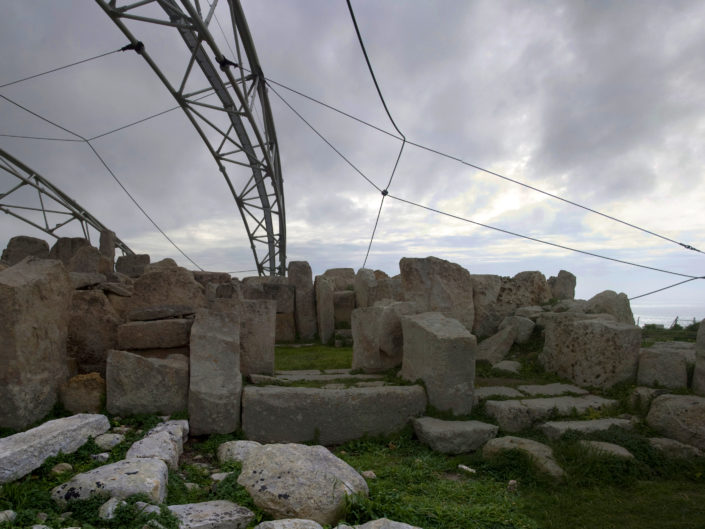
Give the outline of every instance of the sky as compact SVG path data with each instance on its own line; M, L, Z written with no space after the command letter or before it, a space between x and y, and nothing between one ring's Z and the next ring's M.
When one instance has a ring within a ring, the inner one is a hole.
M554 1L502 0L422 1L352 1L364 42L388 108L400 130L411 141L705 251L705 89L705 3L697 0ZM691 276L705 276L705 255L592 213L418 147L406 145L389 189L390 195L483 224L579 250ZM229 272L252 269L254 262L238 211L218 168L183 112L176 110L92 142L117 177L164 231L203 269ZM550 277L563 268L577 275L576 297L586 299L608 288L632 297L682 281L683 277L635 267L523 239L386 198L365 267L397 274L400 258L432 255L459 263L472 273L508 276L535 269ZM363 264L382 196L299 119L271 90L270 98L281 154L286 210L288 260L309 260L316 275L334 267L360 268ZM242 0L264 75L393 133L367 68L346 3L342 0ZM91 137L173 107L175 102L141 57L130 50L2 88L0 94L82 136ZM70 195L138 253L150 253L153 261L167 257L194 268L144 217L84 143L23 139L9 136L72 137L0 97L0 146ZM124 46L126 39L93 0L6 2L0 22L0 85ZM389 181L401 142L283 89L274 88L380 189ZM705 318L705 280L701 279L631 302L637 316ZM167 72L176 72L189 56L174 30L135 22L127 24ZM5 214L0 222L0 248L18 234L50 238ZM224 31L210 27L222 51L232 39L226 0L215 9ZM0 171L0 194L15 183ZM17 192L16 204L31 199ZM63 236L78 235L68 225Z

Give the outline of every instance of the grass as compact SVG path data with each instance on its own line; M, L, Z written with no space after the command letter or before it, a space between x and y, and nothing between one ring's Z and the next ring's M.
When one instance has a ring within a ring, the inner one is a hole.
M646 324L642 330L642 346L648 346L656 342L669 341L674 341L695 342L700 323L689 324L684 328L679 325L669 328L664 328L650 324Z
M275 369L280 371L283 370L301 370L350 369L352 365L352 348L348 347L336 348L324 345L311 345L313 346L293 347L281 346L276 348L275 353Z

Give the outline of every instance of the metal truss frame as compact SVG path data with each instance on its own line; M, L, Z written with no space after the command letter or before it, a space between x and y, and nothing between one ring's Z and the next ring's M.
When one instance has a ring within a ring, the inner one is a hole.
M38 173L25 165L5 151L0 148L0 173L5 173L15 178L8 191L0 193L0 211L10 215L29 224L55 238L61 237L54 232L74 221L80 224L84 237L90 242L90 227L94 228L98 233L109 230L83 207ZM19 190L29 187L37 191L38 206L33 206L11 204L6 202L6 198ZM123 242L116 237L116 247L122 251L125 256L135 253ZM40 224L29 218L30 212L40 213L44 223ZM54 226L50 226L48 215L56 215L62 220Z
M259 275L286 275L286 234L283 184L277 140L264 77L239 0L227 0L235 39L235 57L227 59L219 48L209 28L213 20L218 0L206 0L202 10L201 0L145 0L122 2L115 0L95 0L98 4L129 40L132 48L140 54L178 103L210 151L236 202L248 235ZM172 83L146 50L149 45L139 40L125 24L129 20L131 25L138 23L171 27L177 31L188 49L179 82ZM197 83L204 76L210 86L187 91L187 85ZM250 169L245 179L235 179L243 167ZM210 116L227 116L225 127ZM210 96L215 96L216 102L204 102Z

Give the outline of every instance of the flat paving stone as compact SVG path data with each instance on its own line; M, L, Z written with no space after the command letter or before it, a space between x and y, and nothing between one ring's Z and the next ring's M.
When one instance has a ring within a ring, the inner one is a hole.
M292 374L278 375L275 377L277 380L290 382L297 381L322 381L345 380L379 380L383 378L381 375L355 374L356 375L342 373L338 374L320 373L321 372L313 374Z
M611 418L601 419L577 421L553 421L545 423L538 428L551 440L559 439L563 435L569 431L573 431L585 434L605 431L614 426L627 430L633 429L633 422L627 419Z
M544 395L545 396L558 396L566 394L570 394L585 395L589 393L587 390L574 385L559 383L550 383L552 384L538 385L520 385L517 389L527 395L532 396Z
M498 430L498 426L474 420L468 421L452 421L442 420L430 417L412 418L412 423L417 437L425 444L431 447L433 451L450 454L459 454L471 452L480 448L489 440L495 437Z
M254 513L244 507L226 500L214 500L200 503L168 506L168 508L179 520L179 528L184 529L236 529L248 527L254 518Z

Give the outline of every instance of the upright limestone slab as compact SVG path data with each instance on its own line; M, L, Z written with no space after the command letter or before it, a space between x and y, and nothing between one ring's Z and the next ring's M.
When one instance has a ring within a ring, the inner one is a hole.
M401 376L407 380L414 381L420 379L425 383L430 404L439 410L452 412L457 415L467 414L472 410L475 370L476 338L459 322L434 311L415 315L402 317L404 348Z
M316 309L319 337L321 343L326 344L330 341L333 336L335 327L334 314L334 280L321 276L317 276L315 283Z
M234 431L240 426L240 403L242 387L242 378L240 370L240 321L238 311L222 311L206 309L198 309L191 332L190 357L189 415L191 432L195 435L218 433L229 433Z
M310 340L316 335L317 327L314 288L313 290L312 271L308 262L304 261L290 261L288 267L288 274L289 284L295 286L295 309L296 331L301 339Z
M42 465L47 458L63 453L73 453L91 437L97 436L106 432L111 427L108 420L104 415L84 414L79 414L73 416L49 421L33 429L0 439L0 483L6 483L23 477Z
M73 287L65 268L59 261L28 257L12 267L0 272L0 427L19 429L25 428L48 413L57 400L58 388L68 377L66 344L72 291Z
M692 388L695 394L702 396L705 396L705 319L700 324L696 340L696 353L695 368L693 377Z

